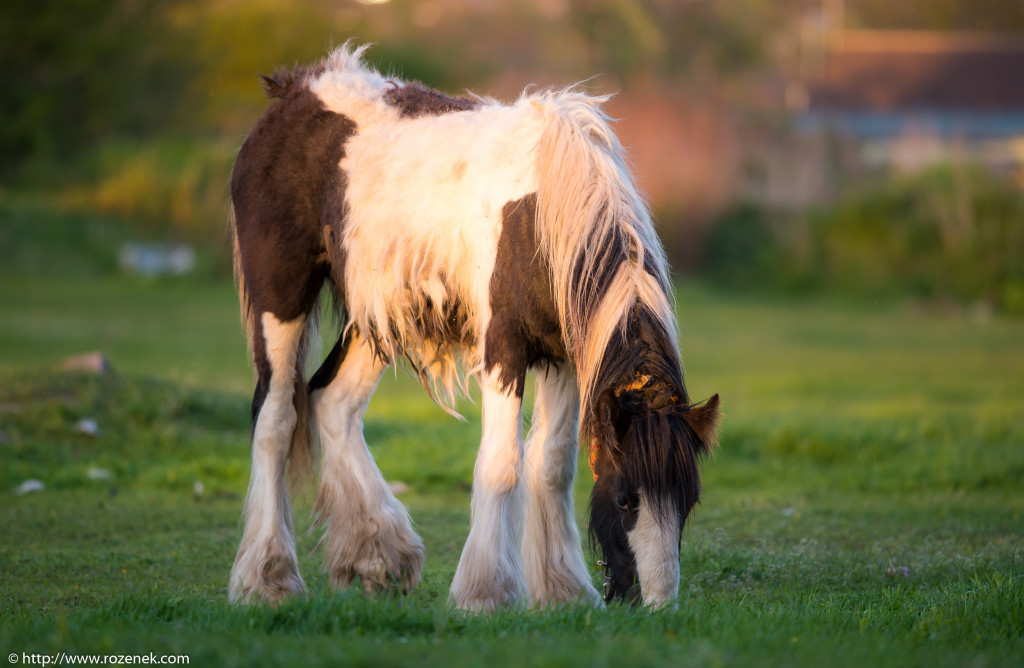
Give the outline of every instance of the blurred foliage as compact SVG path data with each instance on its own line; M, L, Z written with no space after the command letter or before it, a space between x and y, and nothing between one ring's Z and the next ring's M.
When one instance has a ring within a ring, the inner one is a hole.
M762 284L766 280L781 281L791 278L782 271L784 254L773 232L764 208L748 202L739 202L724 212L715 223L706 246L702 269L719 281L729 285L747 288Z
M166 5L156 0L71 0L61 3L8 0L0 11L0 59L7 73L0 80L0 111L5 121L0 127L0 175L5 175L30 156L46 155L65 161L83 148L111 136L147 136L185 126L194 103L188 94L188 86L197 69L191 50L181 43L167 18Z
M0 55L9 75L0 79L0 180L0 198L31 196L55 209L123 220L126 237L180 239L213 249L227 274L227 182L235 151L266 104L257 74L316 60L347 39L377 43L367 58L377 68L452 91L471 88L514 94L528 81L549 85L602 74L588 85L603 92L631 88L700 101L721 112L764 104L766 84L793 65L795 37L804 18L837 5L806 0L746 0L734 2L678 2L674 0L608 0L475 2L396 0L380 5L318 0L295 3L279 0L79 0L51 4L10 0L0 7ZM789 287L832 282L862 292L911 289L917 294L988 300L1009 310L1024 311L1024 280L1012 251L1023 246L1020 195L991 177L941 170L850 193L834 207L783 217L742 203L731 208L712 228L690 202L655 202L672 257L700 258L713 275L733 284L782 284ZM1024 6L1007 0L890 2L847 0L844 21L851 27L1024 30ZM27 227L5 220L0 235L9 238Z
M151 236L170 236L195 242L218 240L228 214L227 176L233 163L236 147L222 141L188 141L171 138L160 138L144 143L127 141L109 142L91 152L82 171L90 175L84 185L71 185L62 192L61 201L71 209L96 211L103 214L137 221L137 226Z
M1016 31L1024 30L1024 4L1016 0L974 0L967 2L960 0L932 0L913 2L893 2L889 0L848 0L846 11L850 19L850 27L860 27L876 29L906 29Z
M817 213L815 226L820 227L823 256L827 262L827 273L841 284L859 286L872 291L884 290L887 285L903 286L911 292L925 297L948 296L960 299L979 299L1018 312L1024 312L1024 197L1018 190L981 171L968 173L962 166L931 169L915 176L893 180L878 189L843 201L836 207Z
M597 70L614 72L624 79L639 73L668 80L705 74L729 77L748 71L765 61L767 41L764 30L767 25L776 27L782 22L791 3L756 0L740 3L703 2L687 3L652 0L637 2L629 0L587 0L570 4L569 22L584 39Z
M117 247L129 237L129 230L123 222L98 217L92 214L67 214L24 200L19 201L8 199L0 203L0 247L5 250L3 262L0 262L0 279L22 276L31 276L45 266L48 275L77 280L82 278L114 274L117 269Z
M109 140L175 134L244 133L265 103L256 75L299 62L311 62L348 38L379 42L367 59L377 67L436 86L456 89L481 85L510 68L550 71L555 81L585 77L600 71L612 76L611 86L635 76L669 80L703 70L730 77L764 61L764 24L778 25L785 13L768 0L750 0L744 3L680 3L660 1L590 0L567 4L554 15L546 15L543 3L523 2L498 3L485 11L468 5L397 0L382 6L362 6L357 3L203 0L77 0L57 4L10 0L0 10L0 56L11 75L0 80L0 102L6 122L0 132L0 174L9 177L27 158L51 157L63 161Z
M1008 312L1024 313L1024 196L1018 188L981 170L945 165L912 175L902 175L848 192L836 203L801 215L773 213L749 204L738 205L721 218L708 243L706 270L720 280L737 286L829 287L864 296L902 295L984 302Z
M230 277L231 257L231 243L225 215L216 229L196 231L192 236L174 234L145 227L139 222L115 215L98 215L81 204L77 210L64 210L50 201L36 197L19 195L0 199L0 248L4 251L0 265L0 280L39 280L45 272L45 279L74 282L84 278L123 278L119 255L124 242L138 241L140 237L190 242L195 245L197 260L192 276L198 281ZM227 206L218 198L217 207Z
M0 58L16 75L0 79L0 105L6 122L0 130L0 178L9 192L30 194L66 211L96 213L131 221L138 237L175 239L224 246L228 177L238 146L267 103L257 75L316 60L352 35L379 35L391 28L408 37L372 48L368 60L381 69L443 87L465 86L485 69L451 53L453 47L432 50L416 37L411 12L402 13L397 29L373 8L337 10L333 3L287 3L280 0L245 2L190 0L79 0L61 5L13 1L0 8Z

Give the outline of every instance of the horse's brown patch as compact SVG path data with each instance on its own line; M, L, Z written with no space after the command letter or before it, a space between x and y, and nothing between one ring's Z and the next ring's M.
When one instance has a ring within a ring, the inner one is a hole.
M513 389L517 396L523 396L526 371L531 368L564 361L567 357L554 303L547 262L539 251L535 226L536 194L531 194L516 201L508 202L503 209L502 227L489 288L492 314L486 335L485 356L485 370L489 372L499 364L502 385Z
M343 292L344 249L327 247L328 241L340 239L345 216L345 176L339 168L346 141L357 129L350 118L329 110L306 83L317 69L299 68L264 78L266 92L274 99L241 148L232 173L231 188L240 276L248 302L242 307L253 314L271 313L284 322L309 313L327 279L339 293ZM258 380L253 400L253 424L265 399L271 372L258 316L251 341Z
M411 81L400 86L396 83L392 82L393 87L385 93L384 100L389 104L398 108L402 117L416 117L424 115L440 115L453 112L472 110L480 106L477 100L465 97L453 97L434 89L428 87L417 81Z

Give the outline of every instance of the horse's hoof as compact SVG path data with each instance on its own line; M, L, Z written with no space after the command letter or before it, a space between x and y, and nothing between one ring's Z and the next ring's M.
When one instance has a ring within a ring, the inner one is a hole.
M346 563L336 561L328 564L331 584L336 588L349 588L357 577L361 580L363 590L368 594L379 592L397 591L407 595L421 580L423 561L423 548L421 540L414 532L393 526L390 531L373 537L364 548L364 553Z
M500 577L496 573L494 577L482 579L467 583L458 569L449 594L449 604L460 610L473 613L498 611L523 605L525 592L522 587L518 585L513 577Z
M460 600L454 598L450 601L456 609L469 613L488 613L510 609L517 607L521 604L519 597L510 593L501 593L491 596L472 597Z
M255 573L244 573L237 571L232 574L229 590L229 600L236 604L264 603L275 606L287 598L305 592L305 586L294 560L286 556L277 555L264 558Z
M564 605L574 605L581 604L599 608L604 606L604 602L601 596L589 582L576 588L569 589L559 592L537 597L531 596L531 607L538 609L553 608Z

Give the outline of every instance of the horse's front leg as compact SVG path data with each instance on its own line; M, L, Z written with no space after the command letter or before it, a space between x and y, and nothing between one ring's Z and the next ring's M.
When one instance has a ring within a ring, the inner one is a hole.
M523 552L531 605L541 607L562 603L581 601L600 604L601 598L592 584L583 556L580 537L576 524L573 499L573 487L577 465L578 439L579 393L574 373L566 366L561 368L552 366L537 377L532 426L526 446L526 486L528 491Z
M449 601L461 610L486 611L510 606L522 602L525 592L525 581L519 546L520 507L517 489L522 473L523 448L521 416L522 396L501 381L501 367L495 366L482 378L483 436L474 471L470 531L452 583Z

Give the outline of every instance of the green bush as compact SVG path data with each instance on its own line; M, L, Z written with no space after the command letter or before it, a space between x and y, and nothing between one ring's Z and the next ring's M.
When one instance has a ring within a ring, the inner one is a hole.
M894 289L922 297L947 297L963 300L981 300L1009 311L1024 312L1024 304L1018 296L1024 286L1024 196L1016 188L979 170L968 170L962 167L944 166L909 177L899 178L842 199L836 207L814 213L812 227L824 262L825 279L847 289L870 293L882 293Z
M750 287L769 279L777 280L781 277L783 253L769 222L769 215L766 210L753 204L743 202L733 206L718 219L708 238L703 259L703 266L710 275L721 282L740 287Z
M1024 194L1011 184L982 170L946 165L911 175L899 176L851 190L830 205L817 207L800 214L772 212L749 205L736 206L721 218L710 237L706 255L708 275L731 285L810 286L864 296L905 296L984 302L1007 312L1024 313Z
M192 49L175 30L171 4L153 0L76 0L59 3L42 3L25 0L5 1L0 20L0 58L8 75L0 78L0 107L5 122L0 126L0 176L14 176L24 159L44 154L63 161L82 149L116 136L138 137L152 133L153 129L177 127L188 122L197 99L187 88L197 68Z

